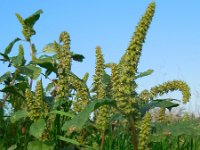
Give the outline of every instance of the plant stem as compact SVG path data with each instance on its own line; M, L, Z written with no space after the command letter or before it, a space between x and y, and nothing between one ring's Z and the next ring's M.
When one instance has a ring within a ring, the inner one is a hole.
M0 107L1 109L9 96L9 93L5 93L7 94L5 95L0 103ZM15 77L10 84L11 86L14 85L15 79Z
M32 45L31 40L29 41L30 47L30 53L32 58L33 58L34 53ZM31 79L30 82L30 89L32 89L33 79ZM33 60L34 59L32 59L32 60Z
M105 138L105 130L103 130L102 133L101 137L102 137L101 139L101 143L100 150L103 150Z
M129 121L132 132L132 142L134 146L134 150L138 150L137 141L137 136L136 131L135 122L132 116L130 114L129 119Z
M9 96L8 92L4 97L0 103L0 108L2 108L2 107Z

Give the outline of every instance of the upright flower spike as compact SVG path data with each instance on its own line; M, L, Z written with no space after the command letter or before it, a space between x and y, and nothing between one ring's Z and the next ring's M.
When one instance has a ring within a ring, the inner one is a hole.
M123 109L124 108L120 106L123 106L123 100L121 105L121 101L120 101L122 97L121 93L119 92L120 88L120 82L119 69L118 65L114 64L112 64L111 67L111 76L112 90L111 88L112 93L112 97L117 103L117 105L119 109Z
M28 111L30 111L32 106L33 106L34 100L33 99L33 95L30 89L28 89L30 88L26 89L25 94L25 104L24 102L22 107Z
M138 96L140 100L141 99L144 103L148 102L151 97L151 93L147 90L143 90Z
M29 88L28 90L27 88L26 92L26 96L27 108L29 112L29 116L31 120L35 121L40 118L45 118L47 116L48 112L48 107L44 100L44 96L42 82L40 79L37 83L35 93L35 94L34 98Z
M66 32L62 32L59 38L60 42L63 42L63 44L61 48L59 46L55 41L54 44L56 51L57 57L59 62L58 63L58 77L59 79L57 84L58 88L57 89L57 93L56 100L60 99L61 98L69 98L69 84L67 71L68 73L71 69L71 62L70 45L70 38L68 33Z
M131 96L132 92L134 92L137 86L138 85L134 82L137 71L137 67L139 62L139 59L141 55L142 45L144 43L145 39L148 29L153 17L155 8L155 4L153 1L148 7L145 14L144 15L141 19L136 28L135 32L127 49L119 64L120 70L120 83L121 81L120 93L122 94L121 103L121 108L125 107L124 108L124 113L128 114L132 112L137 112L137 110L133 108L131 107L137 104L137 100L133 97Z
M85 73L85 74L82 80L83 80L84 83L86 83L88 79L89 75L89 73Z
M103 55L101 51L101 47L99 46L97 46L96 49L96 62L95 71L95 75L93 77L93 82L94 80L93 85L93 89L96 94L97 95L102 94L100 93L103 92L98 90L98 86L101 86L102 84L102 79L104 72L104 70L105 68Z
M173 81L169 81L162 84L154 87L150 89L151 94L155 97L159 95L161 96L162 95L171 91L180 90L182 92L183 98L183 104L187 103L189 100L191 95L189 86L184 82L179 80L175 80Z
M100 47L98 45L96 48L96 65L95 70L94 81L93 85L94 91L96 94L96 98L98 99L102 99L106 97L106 90L104 85L103 84L102 79L105 72L105 67L103 55ZM109 116L109 107L107 106L103 106L99 108L96 113L96 123L98 127L102 130L104 130L107 123L107 119Z
M157 120L159 122L163 122L165 119L165 108L160 108L158 113Z
M151 116L149 112L147 112L144 117L141 127L140 126L139 141L138 150L149 150L148 143L149 145L149 140L151 132Z
M60 35L60 42L63 42L61 53L62 59L61 61L60 59L61 63L62 65L63 63L63 68L68 69L66 70L70 70L71 68L71 61L70 46L70 37L68 33L66 32L62 32Z
M73 108L75 112L79 112L83 110L85 108L89 101L89 91L86 85L86 82L89 74L87 73L86 73L82 80L75 76L74 77L71 73L68 77L69 77L69 82L70 82L72 86L76 91L75 101L73 101Z

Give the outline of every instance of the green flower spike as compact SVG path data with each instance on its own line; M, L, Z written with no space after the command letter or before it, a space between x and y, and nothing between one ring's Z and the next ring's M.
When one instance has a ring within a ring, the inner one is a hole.
M104 73L105 73L105 67L103 55L100 47L98 45L96 48L96 63L94 79L94 85L93 83L95 94L96 92L96 98L98 99L102 99L106 97L106 87L104 86L102 81ZM102 130L104 130L106 126L108 117L109 117L109 106L103 106L99 108L96 113L96 123L98 127Z
M144 43L145 39L148 29L153 17L155 8L155 4L153 1L148 7L145 14L144 15L141 19L136 28L135 32L127 49L125 53L122 57L119 64L120 74L120 88L121 98L119 99L120 103L120 108L122 108L124 113L126 114L130 114L132 112L138 113L136 112L138 111L131 106L137 105L137 101L132 95L131 97L132 94L135 90L137 86L138 85L134 82L137 71L137 67L139 62L139 59L141 55L142 45Z
M140 126L139 141L138 150L149 150L148 143L149 145L149 140L151 132L151 116L149 112L147 112L144 117L141 127Z
M191 95L189 86L184 82L179 80L175 80L173 81L169 81L162 84L154 87L150 89L152 90L150 91L153 96L155 97L159 95L161 96L162 95L171 91L180 90L182 92L183 98L183 104L187 103L189 100Z

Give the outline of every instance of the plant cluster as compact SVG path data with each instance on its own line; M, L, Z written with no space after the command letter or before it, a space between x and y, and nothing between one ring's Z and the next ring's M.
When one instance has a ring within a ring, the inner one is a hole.
M127 149L142 150L150 149L152 143L150 139L152 135L152 121L150 112L148 111L156 107L161 107L158 122L162 123L167 108L169 110L180 105L172 99L155 99L159 96L171 91L180 90L183 95L183 103L188 103L190 96L190 90L187 84L183 81L177 80L169 81L157 86L153 87L149 90L145 90L140 93L136 91L137 85L136 80L151 74L154 71L150 69L142 73L138 72L138 66L143 44L155 11L155 2L151 2L138 24L128 47L118 63L105 63L100 45L96 47L96 63L95 72L91 90L87 85L88 73L81 79L72 72L72 61L82 62L85 57L81 54L76 54L70 50L70 37L68 32L62 32L59 37L59 42L55 41L46 45L42 51L46 55L37 56L37 50L31 39L36 33L33 27L42 13L41 9L25 19L18 14L15 14L22 26L22 32L25 40L16 37L0 55L2 56L2 61L15 69L13 73L9 71L3 74L0 78L0 83L5 86L0 90L3 94L3 98L0 102L0 149L42 149L47 150L60 149L99 149L103 150L116 149ZM10 53L16 43L26 41L30 46L30 51L31 59L29 62L25 59L23 46L19 44L19 52L17 56L10 56ZM13 110L10 117L5 115L6 102L10 104ZM43 87L42 80L50 81L46 88ZM111 74L106 73L106 68L111 68ZM32 89L33 82L37 82L35 90ZM55 74L55 78L51 80L51 74ZM49 56L47 52L51 52L53 55Z

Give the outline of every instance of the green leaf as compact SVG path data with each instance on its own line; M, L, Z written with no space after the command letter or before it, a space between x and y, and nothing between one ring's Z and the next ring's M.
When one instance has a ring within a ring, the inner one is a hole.
M55 53L56 52L55 48L54 43L50 43L46 45L42 50L42 52L47 53ZM61 45L58 44L58 45L61 49Z
M39 137L41 137L43 132L45 128L45 124L46 126L45 121L44 119L39 119L36 121L31 125L29 133L35 137L39 139L41 138Z
M0 83L1 83L7 80L11 75L10 71L9 71L5 73L0 77Z
M72 118L76 115L70 114L72 113L62 111L54 110L50 112L50 114L54 113L52 114L58 114L64 116L66 116Z
M14 123L19 120L28 116L28 112L24 110L19 110L17 111L12 115L10 119L12 124L13 123Z
M56 53L56 49L55 48L54 43L50 43L46 45L42 50L42 52L47 53ZM82 62L85 57L81 54L78 54L71 52L70 51L71 57L74 61ZM58 44L58 45L61 50L61 45Z
M71 57L74 61L83 62L83 58L84 59L86 58L81 54L74 54L72 51L71 53Z
M48 70L50 70L54 72L57 70L54 64L55 60L51 57L48 57L44 58L40 58L35 60L30 63L33 64L39 65L39 66Z
M150 75L155 71L151 69L146 70L148 71L141 72L138 76L137 74L136 79L139 78L140 78Z
M27 65L26 67L29 69L33 71L32 79L37 79L39 75L40 75L42 70L40 70L42 69L33 65Z
M41 10L36 11L34 14L33 14L27 18L25 20L24 18L24 23L29 26L32 27L33 27L36 22L40 17L40 13L41 14L44 12Z
M81 144L79 142L73 139L68 138L61 136L57 136L58 138L59 139L66 142L79 146Z
M10 59L9 56L6 54L0 53L1 56L3 56L3 59L0 59L0 60L4 62L8 61L9 63Z
M20 90L25 91L28 86L29 88L29 84L26 82L18 82L20 83L16 83L15 86L16 88Z
M101 106L105 105L116 106L116 102L114 100L106 99L97 100L99 99L95 100L94 100L89 103L84 110L70 120L65 122L62 128L63 131L65 131L71 128L72 128L79 131L80 130L82 129L84 125L88 120L90 113Z
M102 78L102 80L103 84L107 86L108 86L111 82L110 74L109 76L105 71Z
M4 51L4 54L7 55L11 52L12 48L16 42L22 40L20 38L16 38L10 43L9 44Z
M48 84L46 88L46 92L48 91L52 91L51 90L54 86L54 84L52 82Z
M12 145L6 150L15 150L17 147L17 145L15 144L13 145Z
M14 86L7 86L5 87L0 91L6 93L11 93L16 94L23 97L24 96L20 94L22 93L20 93L18 88Z
M174 99L157 99L152 101L158 102L159 103L155 104L155 107L166 108L170 110L171 110L171 108L179 106L179 104L171 102L172 100L176 100Z
M40 141L31 141L33 142L29 142L28 145L27 150L54 150L55 144L51 145L53 144L48 144L44 142Z
M25 66L18 66L17 69L19 69L20 73L24 75L26 75L32 77L33 75L33 70L30 69Z
M10 57L11 63L13 63L13 66L23 66L26 62L26 61L24 57L24 51L22 45L19 49L18 55L13 57Z
M146 104L140 109L142 116L149 110L155 108L155 107L166 108L170 110L174 107L176 107L180 105L176 103L171 102L174 100L177 100L175 99L167 98L169 99L159 99L153 100Z
M25 66L21 66L15 67L19 69L20 73L28 76L32 78L33 79L37 79L41 72L42 71L41 68L37 67L33 65L29 65Z

